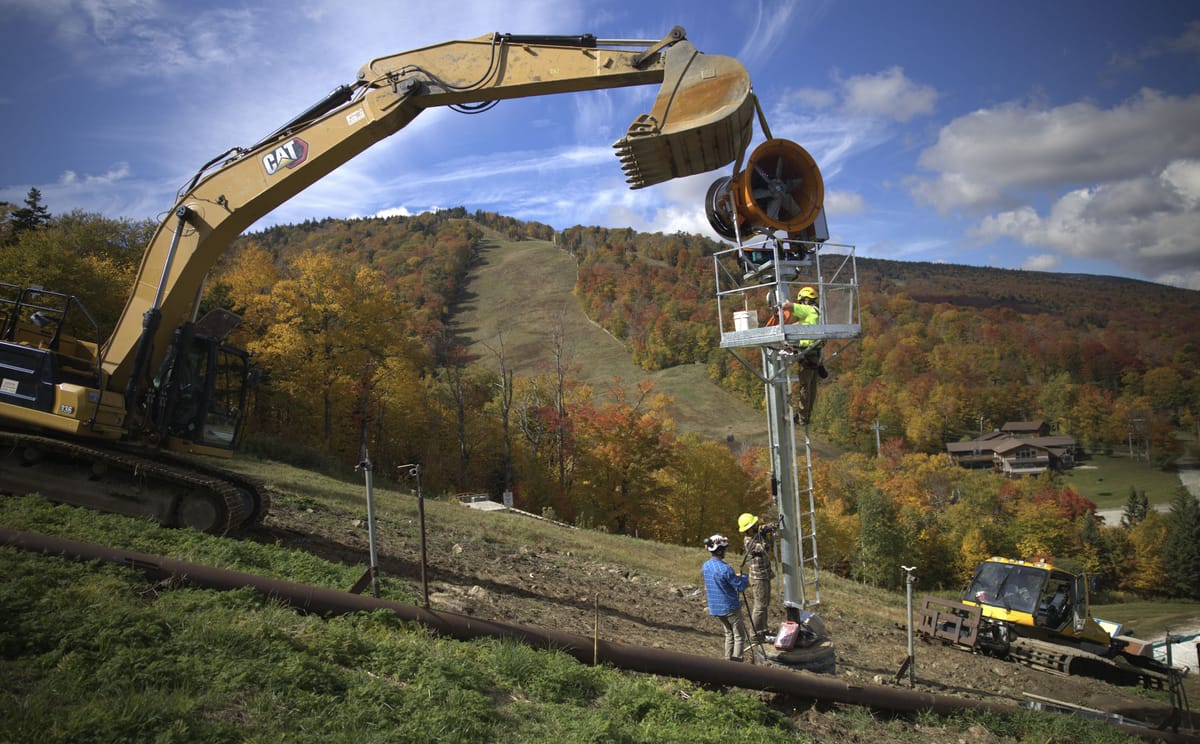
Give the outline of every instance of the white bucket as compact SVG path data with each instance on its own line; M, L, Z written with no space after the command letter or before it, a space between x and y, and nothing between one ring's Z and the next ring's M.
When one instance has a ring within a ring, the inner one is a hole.
M743 331L757 328L758 324L757 311L735 311L733 314L735 331Z

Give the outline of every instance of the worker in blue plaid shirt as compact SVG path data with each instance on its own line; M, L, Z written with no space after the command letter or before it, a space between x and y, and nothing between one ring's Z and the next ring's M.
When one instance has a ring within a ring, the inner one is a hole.
M747 642L747 635L741 611L740 595L748 587L748 575L738 574L723 560L730 541L721 534L714 534L705 540L705 545L711 556L702 567L709 613L721 622L724 630L724 648L725 658L732 661L741 662L744 648Z

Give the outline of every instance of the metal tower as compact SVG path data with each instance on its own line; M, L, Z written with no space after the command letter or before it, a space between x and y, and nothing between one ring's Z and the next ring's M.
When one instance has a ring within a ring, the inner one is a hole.
M821 603L816 537L817 531L811 448L807 422L799 420L795 398L801 358L818 345L823 362L829 362L861 333L859 292L853 246L768 236L714 254L721 345L764 382L772 477L772 493L778 514L779 559L783 601L788 620L797 621L803 612ZM781 310L781 304L795 299L801 287L813 287L818 294L819 321L815 324L793 324ZM760 352L757 365L742 352L756 346ZM797 440L798 432L803 439L802 462Z

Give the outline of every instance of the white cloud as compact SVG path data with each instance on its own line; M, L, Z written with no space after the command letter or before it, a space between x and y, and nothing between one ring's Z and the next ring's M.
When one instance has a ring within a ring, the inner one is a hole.
M1135 97L1108 110L1084 101L1047 110L1014 104L976 111L943 126L937 142L921 154L919 166L935 172L934 177L909 180L914 199L941 210L1013 207L1037 195L1133 177L1159 171L1175 158L1200 156L1200 96L1177 97L1145 89Z
M836 90L804 88L787 91L779 97L770 112L772 135L799 143L812 154L822 172L827 187L838 179L847 161L895 141L905 133L900 125L919 115L932 113L938 96L934 88L911 81L898 66L872 75L860 75L837 81ZM862 198L839 205L836 200L849 195L827 194L827 200L832 198L836 208L845 207L843 214L857 213L865 207Z
M130 164L122 162L117 164L110 170L99 175L84 175L81 179L75 171L65 171L59 179L59 185L68 188L81 186L90 187L111 185L123 180L131 175Z
M847 191L825 190L824 206L827 214L841 216L861 214L865 211L865 203L861 194Z
M918 163L936 175L906 181L915 200L944 213L957 210L986 214L969 234L986 241L1012 237L1025 245L1063 255L1110 261L1132 273L1166 283L1194 287L1200 266L1200 107L1200 95L1181 97L1144 89L1135 96L1106 110L1088 101L1048 109L1012 104L973 112L944 126L935 144L923 152ZM1032 260L1044 263L1045 255Z
M804 109L825 109L831 107L836 101L836 97L831 91L813 88L803 88L786 93L781 104L789 107L794 103Z
M160 79L213 67L254 66L264 51L253 42L259 31L255 22L264 16L247 9L187 8L187 23L180 23L180 9L169 2L156 0L8 0L6 4L18 7L41 18L58 46L75 61L81 75L107 83L119 82L133 78Z
M1138 177L1070 191L1054 201L1044 217L1029 205L986 216L971 233L985 240L1014 238L1026 245L1049 249L1059 254L1112 261L1130 271L1166 283L1200 289L1200 212L1196 208L1200 195L1200 159L1172 161L1156 175Z
M906 77L902 68L895 66L874 75L853 76L843 82L844 109L851 114L861 114L895 120L899 122L907 122L919 115L932 113L938 97L936 90L930 86L917 84Z
M1182 34L1170 43L1169 48L1173 51L1186 54L1200 55L1200 21L1192 21Z
M404 205L380 210L370 216L376 218L385 218L399 216L411 216L412 212Z
M850 117L824 113L815 114L794 109L784 104L771 111L771 126L773 137L788 139L800 145L814 157L827 183L837 175L848 159L884 144L895 135L885 123L877 119L862 116Z
M771 2L759 1L753 4L743 2L731 4L728 10L743 13L751 9L754 18L746 37L746 42L734 56L750 69L763 65L776 64L780 46L792 43L797 36L801 36L811 28L818 27L827 3L821 2L807 2L798 8L797 0L786 0ZM804 11L801 15L797 10Z
M570 100L574 114L574 136L576 141L593 143L600 142L611 143L624 134L627 123L619 122L614 112L614 107L611 92L602 90L574 95Z
M1176 193L1181 200L1183 209L1195 209L1200 201L1200 161L1194 160L1174 161L1164 169L1161 175L1162 180Z
M1200 291L1200 269L1185 269L1178 271L1170 271L1157 276L1156 281L1165 284Z
M1117 68L1135 69L1144 62L1169 54L1200 55L1200 21L1191 21L1179 36L1167 39L1156 38L1134 50L1121 50L1114 52L1110 61L1110 66Z

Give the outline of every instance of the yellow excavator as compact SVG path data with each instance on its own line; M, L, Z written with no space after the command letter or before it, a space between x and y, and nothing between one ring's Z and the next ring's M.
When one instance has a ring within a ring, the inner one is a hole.
M359 70L356 81L342 86L256 144L229 149L203 166L181 190L147 247L123 313L106 339L71 289L0 284L0 493L39 493L52 499L220 534L261 521L270 508L267 493L253 482L189 456L230 456L239 444L251 371L246 354L224 342L239 319L227 311L196 317L207 274L234 239L261 217L375 143L399 131L425 109L441 105L472 114L505 99L661 83L652 111L637 118L614 146L629 187L637 189L740 162L751 139L756 103L745 68L733 58L700 53L677 26L658 41L603 40L591 36L528 36L496 34L438 44L370 61Z
M978 565L959 602L926 596L918 627L923 635L1061 674L1079 674L1102 678L1119 684L1138 685L1160 689L1171 685L1171 675L1182 672L1147 655L1145 645L1120 635L1120 627L1111 625L1112 633L1091 615L1089 604L1089 579L1087 574L1046 560L1028 561L993 556Z

